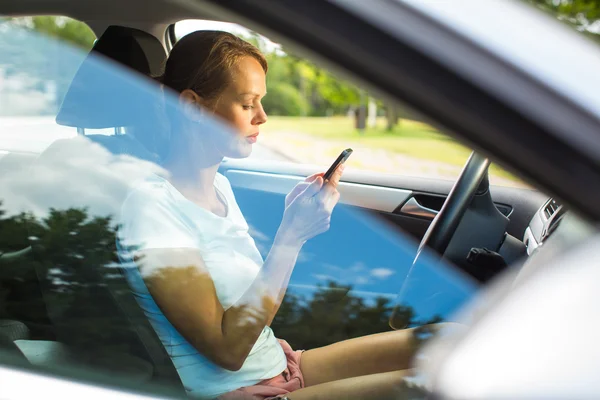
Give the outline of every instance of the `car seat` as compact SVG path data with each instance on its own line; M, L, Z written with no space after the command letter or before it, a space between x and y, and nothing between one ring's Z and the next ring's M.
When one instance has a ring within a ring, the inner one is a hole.
M69 190L81 182L90 187L102 184L93 180L98 174L93 165L85 165L79 170L71 172L80 179L74 184L67 179L62 186L48 189L64 192L62 197L75 197L72 201L77 207L62 211L56 209L48 199L49 218L81 230L66 242L66 248L51 248L52 241L34 230L44 230L43 224L33 226L31 232L34 263L50 319L60 345L51 342L44 346L52 358L55 354L61 360L83 360L88 364L93 364L102 358L100 368L119 370L130 354L137 357L131 368L139 370L137 375L144 375L144 365L139 362L140 358L151 362L151 381L182 390L181 382L171 360L142 311L131 294L118 266L118 260L114 251L114 224L110 218L80 207L87 207L85 186L74 195L68 196ZM142 133L144 129L156 129L156 123L149 117L155 114L158 85L149 80L160 72L168 55L158 39L142 30L119 26L110 26L97 41L75 75L56 118L57 123L76 128L79 135L75 138L54 141L38 158L37 163L42 165L49 160L57 160L77 145L78 152L97 152L93 144L102 146L104 152L115 157L128 156L132 159L155 163L157 159L154 144L148 140L144 143L127 131ZM124 190L114 194L109 185L104 193L108 199L117 204L124 199ZM87 135L88 130L114 128L114 135ZM26 354L31 347L21 341L18 347ZM101 236L89 238L95 232L102 232ZM35 351L40 352L40 343L35 343ZM71 234L70 227L61 237ZM65 357L65 352L78 352ZM84 159L87 154L75 154ZM107 354L115 354L112 360ZM96 188L102 194L102 188Z

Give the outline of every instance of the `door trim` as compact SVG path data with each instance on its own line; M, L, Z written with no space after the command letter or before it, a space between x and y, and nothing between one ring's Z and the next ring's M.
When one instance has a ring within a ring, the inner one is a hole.
M338 189L341 195L339 203L353 206L391 213L400 205L412 196L412 191L403 189L344 182L340 182ZM295 185L304 180L301 176L285 175L271 173L248 171L230 169L224 173L233 187L260 191L285 195L289 193Z

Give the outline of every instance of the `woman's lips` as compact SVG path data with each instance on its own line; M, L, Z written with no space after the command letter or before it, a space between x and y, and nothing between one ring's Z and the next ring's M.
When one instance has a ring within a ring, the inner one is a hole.
M255 143L257 142L257 138L259 134L260 133L256 133L250 136L246 137L247 141L251 143Z

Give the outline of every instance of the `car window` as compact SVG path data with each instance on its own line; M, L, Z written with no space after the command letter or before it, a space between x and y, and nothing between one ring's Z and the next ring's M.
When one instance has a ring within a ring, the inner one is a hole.
M202 20L186 20L175 23L175 34L178 39L193 31L217 29L231 32L259 46L267 56L269 64L268 85L268 95L262 101L270 120L262 129L263 133L252 157L258 159L326 166L331 164L342 148L352 147L355 151L346 164L352 169L380 174L451 180L456 179L472 151L430 125L400 105L385 101L356 85L305 59L298 57L291 51L261 35L236 24ZM490 169L492 184L517 187L528 187L520 179L495 164Z
M0 127L0 152L38 152L43 150L55 139L71 137L77 134L77 130L55 124L54 119L72 80L87 51L90 50L96 38L92 30L85 23L66 17L43 16L5 18L0 20L2 55L0 59ZM28 32L41 32L36 41L30 38ZM95 133L109 133L115 131L103 129ZM65 49L65 43L74 47ZM26 51L23 46L31 46Z
M149 96L137 78L97 57L89 57L86 71L79 71L97 37L85 23L64 17L33 16L0 19L0 344L0 363L113 385L117 384L140 390L142 382L149 382L152 393L163 393L164 384L153 387L150 381L169 382L169 371L161 373L160 357L167 357L163 350L150 348L141 338L152 329L147 321L136 325L135 316L125 312L133 303L119 299L128 287L119 278L115 248L115 217L125 189L125 176L141 168L133 159L114 158L100 143L123 130L120 126L94 122L81 126L74 116L83 114L78 107L88 107L91 119L98 110L106 118L127 103ZM87 83L89 95L75 94L65 101L74 81ZM86 72L105 84L103 92L85 77ZM112 98L116 86L125 86L121 100ZM104 106L116 102L117 106L109 110Z
M160 313L146 308L140 275L127 275L136 268L131 256L153 238L130 233L127 216L143 207L162 207L161 198L152 198L152 188L165 187L169 174L156 157L169 140L160 129L167 116L174 127L181 115L178 99L152 80L88 51L95 38L84 24L59 17L39 20L35 18L3 20L0 28L1 99L11 106L2 109L0 143L0 283L0 347L8 355L0 358L5 363L157 393L166 388L171 395L191 390L173 354L179 350L165 345L165 331L143 312ZM287 292L270 328L297 349L315 348L350 338L389 330L389 320L402 282L412 262L417 244L410 235L391 228L383 221L352 207L339 205L328 233L309 241L302 249ZM267 259L284 212L285 195L236 188L235 195L249 232L255 261ZM457 274L453 268L430 268L428 275L437 282L431 287L454 293L444 306L418 309L404 303L400 308L403 326L417 326L446 319L478 289L470 280L450 279ZM233 134L231 128L216 118L206 115L200 122L202 129L224 137ZM209 253L203 253L207 263L217 263L222 254L217 246L209 245ZM158 247L165 246L171 236L163 230L172 226L168 223L158 231ZM78 33L77 40L64 39L61 26ZM294 143L292 136L282 136L277 141ZM150 195L136 199L140 190L150 190ZM248 254L236 254L236 260L248 260ZM218 189L227 198L228 184ZM285 149L274 149L269 152L279 154ZM149 213L149 221L156 217L156 212ZM155 232L150 227L142 233Z

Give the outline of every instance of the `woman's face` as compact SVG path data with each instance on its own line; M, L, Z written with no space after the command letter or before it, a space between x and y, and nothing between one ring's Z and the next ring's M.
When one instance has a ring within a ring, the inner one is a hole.
M215 145L224 157L239 158L248 157L252 151L252 145L257 142L260 131L260 126L268 120L260 100L266 95L266 75L260 63L252 57L242 57L231 71L231 79L229 84L217 99L206 105L211 110L234 127L239 135L233 135L229 133L215 136Z

